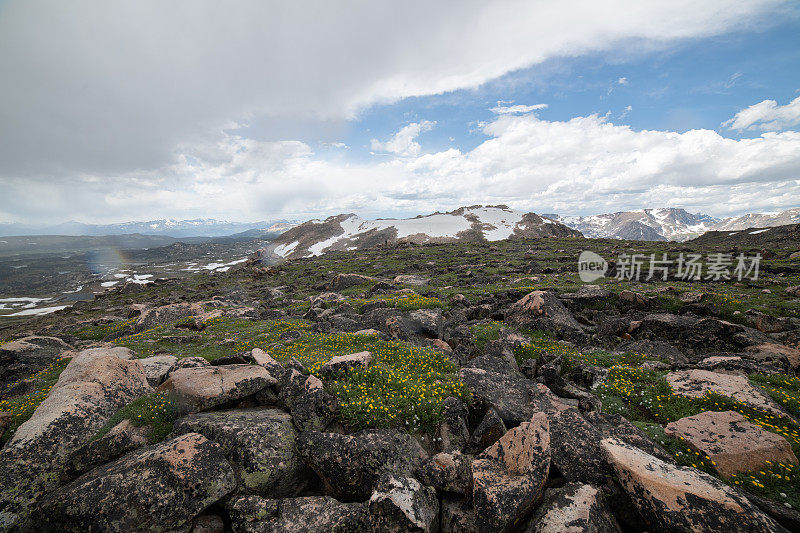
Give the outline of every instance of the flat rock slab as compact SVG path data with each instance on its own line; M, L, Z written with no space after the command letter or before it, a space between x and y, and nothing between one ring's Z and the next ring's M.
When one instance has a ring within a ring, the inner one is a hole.
M694 449L708 456L715 464L716 469L722 476L729 477L738 473L753 471L763 468L769 462L799 464L790 444L784 437L768 431L750 422L737 412L706 412L684 418L666 425L665 432L668 436L682 438Z
M174 392L192 411L202 411L255 394L268 386L277 384L277 380L263 367L258 365L237 364L213 367L181 368L170 373L168 379L160 386L158 390Z
M289 414L280 409L239 409L193 414L176 421L175 433L199 433L219 444L235 471L239 488L242 492L273 497L295 496L304 486L307 479L306 468L295 451L296 432Z
M783 531L781 527L749 501L745 496L715 477L692 468L678 466L667 463L615 438L608 438L601 441L600 445L607 459L612 466L621 486L628 494L647 524L655 531L670 532L693 532L747 533Z
M48 495L42 506L42 515L37 522L48 522L39 530L48 531L73 531L142 532L173 531L186 526L198 514L233 490L235 486L234 473L217 444L196 433L190 433L156 445L140 449L115 462L93 470L70 484Z
M692 398L700 398L710 391L732 398L754 409L760 410L776 416L784 417L794 420L788 413L779 406L760 388L751 384L747 377L720 373L703 370L694 369L668 373L665 377L672 387L675 394Z

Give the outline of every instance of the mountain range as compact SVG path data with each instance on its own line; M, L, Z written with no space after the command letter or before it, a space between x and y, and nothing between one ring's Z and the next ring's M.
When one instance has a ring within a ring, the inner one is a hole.
M0 236L27 236L50 235L73 236L101 236L135 234L164 236L176 238L199 237L223 237L245 232L266 233L279 233L298 223L285 220L263 221L249 223L224 221L209 218L185 220L163 219L140 222L136 221L111 224L88 224L72 221L50 226L40 226L15 223L0 223Z

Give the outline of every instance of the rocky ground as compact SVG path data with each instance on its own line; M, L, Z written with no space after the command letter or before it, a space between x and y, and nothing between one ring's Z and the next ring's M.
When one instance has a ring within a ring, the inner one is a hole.
M729 252L734 244L656 243L552 238L383 248L330 254L267 267L254 258L225 272L123 287L51 315L5 325L0 332L0 443L0 531L340 532L385 531L460 532L767 531L800 530L800 377L800 262L790 257L800 246L791 239L738 251L763 254L759 280L633 281L605 277L586 285L577 278L577 256L585 248L610 258L623 253Z

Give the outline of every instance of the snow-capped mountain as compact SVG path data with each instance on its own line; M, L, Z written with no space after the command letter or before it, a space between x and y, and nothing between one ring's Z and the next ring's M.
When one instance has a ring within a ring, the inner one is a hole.
M143 222L128 222L100 225L69 222L46 227L17 224L0 224L0 236L45 235L86 236L99 236L133 234L168 236L176 238L195 237L217 237L226 236L251 230L258 230L264 233L281 233L294 226L295 222L283 220L273 221L263 221L248 223L223 221L214 219L194 219L188 220L160 219Z
M510 238L535 237L581 237L580 233L560 223L536 214L513 210L502 206L477 206L463 207L447 213L435 213L408 219L387 219L365 220L353 214L344 214L330 217L324 220L311 220L288 230L273 241L271 251L274 255L285 258L295 258L319 255L327 251L363 249L384 244L395 244L399 242L409 242L413 243L473 241L485 240L492 241Z
M776 213L754 214L748 214L738 217L730 217L721 220L713 229L721 231L734 230L741 230L749 228L759 228L772 227L800 223L800 208L796 208Z
M598 238L612 238L636 240L672 240L681 241L696 237L706 231L713 229L720 220L703 214L693 214L678 208L657 208L584 216L545 215L583 233L585 237Z

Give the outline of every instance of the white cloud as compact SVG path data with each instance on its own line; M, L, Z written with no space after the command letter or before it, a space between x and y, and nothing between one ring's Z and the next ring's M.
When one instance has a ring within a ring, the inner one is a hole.
M422 132L431 130L437 122L424 120L417 123L412 123L405 126L398 131L392 138L385 142L381 142L376 139L371 139L371 149L377 152L384 152L391 153L402 156L418 156L422 146L415 140Z
M620 77L617 81L618 84L621 85L627 85L628 83L628 79L625 77Z
M61 214L65 209L80 210L87 220L108 220L108 213L135 213L137 219L156 218L166 211L181 219L198 216L245 220L284 215L296 219L353 211L365 216L408 215L480 203L504 203L516 208L544 212L595 213L647 206L680 206L721 216L740 209L775 210L796 207L800 191L800 132L768 132L755 139L728 139L711 130L692 130L682 133L667 131L637 131L597 116L577 117L567 121L546 121L530 115L501 115L483 126L483 133L491 137L470 151L454 149L418 155L401 155L377 162L356 164L322 159L305 143L255 141L228 134L220 141L195 146L172 165L153 171L134 172L111 179L90 174L52 185L11 179L4 189L4 215Z
M723 123L722 126L737 130L748 130L779 131L800 124L800 96L785 105L781 106L774 100L765 100L740 111L731 119Z
M520 114L529 113L533 111L547 108L549 104L521 105L499 105L502 103L498 101L498 105L489 110L496 114Z
M264 2L260 0L240 0L230 3L211 0L141 1L106 0L8 0L2 3L0 22L0 177L41 175L50 180L81 173L118 174L168 165L177 146L223 139L220 131L232 122L249 124L262 139L287 139L286 130L305 123L304 132L317 133L320 120L339 132L342 124L370 104L473 87L504 74L555 57L601 51L664 46L679 40L714 35L760 24L786 5L782 0L671 0L642 0L633 7L619 0L565 0L558 2L520 0L427 2L423 0Z

